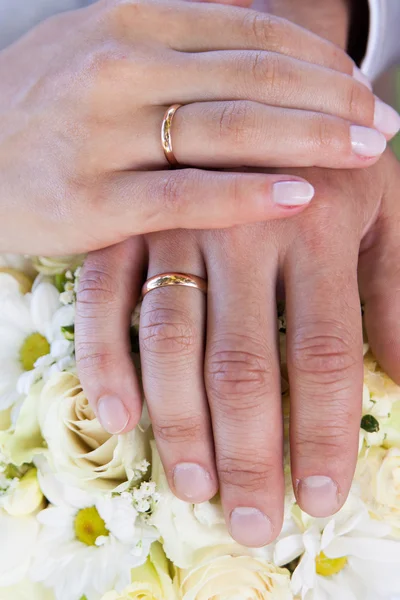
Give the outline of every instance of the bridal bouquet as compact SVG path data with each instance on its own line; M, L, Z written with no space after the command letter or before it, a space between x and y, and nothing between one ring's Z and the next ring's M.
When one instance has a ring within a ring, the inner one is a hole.
M85 396L77 375L74 354L74 307L80 260L21 259L7 255L0 258L0 600L390 600L400 593L400 388L384 374L365 345L365 376L358 465L350 497L342 510L330 519L312 519L297 507L291 487L289 457L286 449L285 474L287 478L284 527L275 543L257 550L238 546L226 530L218 497L197 506L180 501L170 492L153 439L150 422L145 417L134 432L113 437L102 429ZM282 396L284 420L287 430L289 389ZM279 322L281 339L285 336L284 317ZM137 336L137 315L132 322L132 334Z

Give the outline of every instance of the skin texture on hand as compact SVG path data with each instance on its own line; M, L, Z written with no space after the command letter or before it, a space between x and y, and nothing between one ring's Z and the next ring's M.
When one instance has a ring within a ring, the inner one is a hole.
M371 347L381 365L396 381L400 381L399 342L398 261L400 213L397 197L400 181L400 168L389 150L378 165L358 172L309 169L305 174L316 188L317 200L304 214L280 222L240 226L227 230L198 232L180 231L151 234L90 255L83 271L77 305L76 344L78 365L84 388L104 424L120 402L121 429L130 430L140 416L140 394L132 365L127 334L131 311L139 296L143 270L148 265L148 276L174 270L208 278L209 286L207 300L199 291L186 288L163 288L149 293L143 301L140 329L143 383L157 443L173 491L184 500L202 501L212 496L219 486L227 521L238 542L258 546L272 540L280 531L283 507L282 438L279 361L276 337L276 289L285 289L287 313L287 360L291 389L291 452L294 486L300 506L314 516L326 516L338 510L345 500L351 484L357 455L362 399L362 331L357 269ZM235 508L245 509L232 522Z
M130 313L139 296L143 270L147 265L147 276L169 271L181 271L208 278L210 289L206 300L197 290L166 288L149 293L143 301L140 334L144 388L158 445L172 490L183 499L200 502L212 496L219 487L228 525L234 538L244 545L257 546L270 542L280 531L283 508L282 436L279 365L276 331L276 290L285 290L287 311L287 363L291 388L291 418L290 431L293 484L299 505L313 516L327 516L338 510L345 500L351 484L357 455L362 399L362 338L360 296L365 303L366 327L372 349L385 370L400 383L399 279L400 213L397 195L400 184L400 166L389 149L378 164L362 171L311 169L297 170L315 186L316 200L303 214L280 222L240 226L230 230L154 233L91 255L86 263L78 296L76 334L78 364L83 385L100 418L109 415L119 403L122 430L130 430L140 415L140 395L130 360L128 339L120 334L128 331Z
M299 179L260 173L221 172L206 169L277 166L325 166L335 168L355 168L373 165L400 124L397 114L377 101L365 85L353 77L354 63L334 45L282 19L241 8L185 2L101 1L84 9L61 14L41 24L0 54L0 251L63 255L91 250L120 241L134 234L180 227L219 227L288 216L308 204L313 192L309 186L298 187ZM182 103L173 120L173 149L179 162L193 168L168 172L160 141L161 122L167 106ZM285 181L285 202L280 188L274 184ZM287 188L294 181L291 195Z

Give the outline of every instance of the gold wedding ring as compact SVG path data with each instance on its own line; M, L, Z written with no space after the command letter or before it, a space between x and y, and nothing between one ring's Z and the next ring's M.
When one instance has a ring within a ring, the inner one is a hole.
M142 291L142 298L151 291L160 288L170 286L181 286L195 288L204 293L207 293L207 283L205 279L189 274L172 272L170 273L165 273L154 276L148 279L143 286Z
M164 115L162 123L161 134L161 139L162 145L166 158L170 165L174 166L178 165L178 161L177 161L173 152L172 140L171 133L172 125L174 116L176 112L182 105L178 104L174 104L168 108Z

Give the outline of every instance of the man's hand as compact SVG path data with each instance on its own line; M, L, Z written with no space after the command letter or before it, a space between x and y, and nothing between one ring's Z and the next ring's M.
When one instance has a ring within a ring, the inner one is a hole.
M276 337L276 288L285 287L287 314L287 356L291 390L291 451L294 489L301 508L315 516L328 516L342 507L350 488L357 454L362 394L362 329L357 273L359 267L361 293L365 303L367 329L373 351L385 370L400 383L400 316L398 259L400 246L400 166L389 150L378 165L363 171L336 171L313 169L302 172L314 184L318 200L305 213L287 221L238 227L228 230L201 232L182 231L154 234L90 255L83 270L77 304L76 349L82 385L106 428L127 431L135 425L140 415L140 396L131 361L127 334L132 306L138 299L144 255L148 255L148 276L170 271L186 272L209 278L207 306L201 293L187 288L164 288L151 292L143 300L140 331L143 382L157 443L172 490L181 498L199 503L213 496L219 487L226 516L233 538L245 545L256 546L268 543L280 532L283 508L282 437L279 361Z

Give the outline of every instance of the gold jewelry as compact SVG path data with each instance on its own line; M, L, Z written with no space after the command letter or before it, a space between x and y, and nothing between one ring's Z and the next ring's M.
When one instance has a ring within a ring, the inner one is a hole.
M195 288L205 293L207 292L207 283L205 279L193 275L173 272L165 273L154 276L148 279L143 286L142 291L142 298L151 291L162 287L171 286L182 286Z
M164 115L162 123L161 134L161 141L162 145L166 158L170 165L176 166L178 163L173 152L171 132L173 118L176 112L182 105L178 104L174 104L168 108Z

